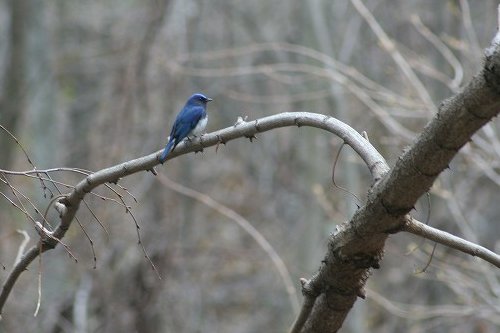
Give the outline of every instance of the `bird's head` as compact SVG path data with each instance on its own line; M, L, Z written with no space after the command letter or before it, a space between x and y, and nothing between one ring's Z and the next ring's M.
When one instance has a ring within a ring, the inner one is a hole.
M198 93L193 95L188 99L187 104L192 105L201 105L205 106L209 101L212 101L212 99L207 97L204 95L200 93Z

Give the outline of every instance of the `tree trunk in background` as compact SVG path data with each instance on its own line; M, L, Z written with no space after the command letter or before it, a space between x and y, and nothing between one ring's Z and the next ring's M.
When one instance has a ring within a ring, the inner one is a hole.
M55 101L55 97L58 91L55 82L54 73L51 60L53 49L50 38L49 23L46 19L46 3L34 0L29 0L27 4L28 10L24 15L26 32L26 70L29 80L26 92L26 115L22 123L23 127L18 130L23 133L23 137L34 141L30 153L37 167L42 168L59 163L56 152L58 133L64 129L54 120L66 110L58 110Z
M25 104L25 90L26 86L25 73L25 63L26 26L25 22L27 6L27 0L9 0L8 5L11 19L10 23L9 44L7 54L7 59L6 70L3 82L4 88L0 101L0 123L15 135L18 122L24 110ZM9 169L12 162L12 151L18 148L4 135L0 143L0 151L2 155L1 167Z

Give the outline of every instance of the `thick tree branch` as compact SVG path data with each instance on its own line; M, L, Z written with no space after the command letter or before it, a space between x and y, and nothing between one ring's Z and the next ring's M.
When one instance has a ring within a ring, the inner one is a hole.
M366 163L375 181L379 180L388 170L385 160L370 143L351 127L336 119L325 115L302 112L295 113L283 113L247 122L239 119L235 125L203 136L196 140L179 144L173 152L169 154L169 159L191 152L200 151L204 148L225 143L238 138L253 138L258 133L268 131L276 128L294 126L307 126L319 128L337 135L357 153ZM41 237L39 243L28 250L14 267L3 286L0 296L0 314L18 277L39 254L54 248L65 235L71 224L85 195L97 187L110 182L115 184L121 178L142 171L152 170L158 163L160 151L155 153L92 173L78 183L70 193L56 203L59 207L60 219L59 223L52 233Z
M461 92L441 104L438 112L434 118L425 128L417 140L398 160L393 168L370 190L367 204L359 209L350 221L342 225L339 231L330 237L328 251L318 272L305 284L304 288L313 291L311 295L318 295L308 319L301 328L294 327L294 332L310 333L315 332L337 332L357 298L365 295L363 288L372 268L378 268L388 234L403 230L406 221L405 217L413 207L421 195L427 192L439 174L445 169L461 147L467 143L475 132L499 113L500 109L500 51L498 34L487 51L483 68ZM306 304L310 304L310 300L306 300Z

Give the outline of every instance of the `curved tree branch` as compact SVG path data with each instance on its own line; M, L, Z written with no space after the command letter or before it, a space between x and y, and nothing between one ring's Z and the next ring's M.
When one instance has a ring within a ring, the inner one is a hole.
M361 157L367 165L375 181L379 180L388 170L385 160L370 143L350 126L334 118L319 114L302 112L283 113L247 122L240 118L233 126L211 133L204 135L198 139L191 142L185 141L177 146L175 150L169 154L169 159L191 152L200 151L204 148L225 143L238 138L253 138L258 133L268 131L276 128L294 126L307 126L319 128L337 135ZM0 313L1 313L8 296L19 276L38 255L55 247L65 235L71 224L85 195L100 185L118 182L120 178L142 171L153 170L154 166L158 164L159 151L150 155L126 162L92 173L78 183L70 193L56 202L61 217L59 223L52 233L42 236L39 243L30 248L12 270L2 288L0 295Z

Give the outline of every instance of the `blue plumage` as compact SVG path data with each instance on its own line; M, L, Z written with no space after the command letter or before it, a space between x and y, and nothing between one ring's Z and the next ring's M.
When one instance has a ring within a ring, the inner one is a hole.
M202 94L197 93L190 97L181 111L177 116L171 131L168 143L159 158L160 163L164 163L169 153L174 150L179 143L187 137L192 136L196 136L202 134L206 126L208 119L206 111L207 103L213 99L207 97Z

